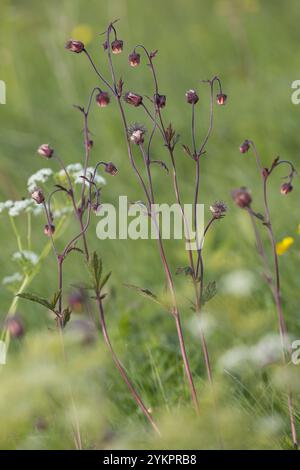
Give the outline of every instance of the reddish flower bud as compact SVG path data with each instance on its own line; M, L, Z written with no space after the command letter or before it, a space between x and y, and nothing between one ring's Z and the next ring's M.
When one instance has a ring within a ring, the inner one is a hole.
M100 211L101 205L100 203L94 203L92 206L93 213L94 212L97 216L99 209Z
M133 51L128 57L130 65L133 67L135 67L139 65L140 63L140 54Z
M225 216L226 212L227 212L227 208L226 204L222 201L218 201L216 202L210 206L210 210L212 214L215 219L219 219Z
M103 44L104 51L105 50L109 49L108 48L108 43L106 40Z
M84 50L85 46L84 45L81 41L74 40L70 40L66 43L65 48L67 49L71 51L71 52L80 53Z
M110 175L114 176L116 175L118 170L117 169L113 163L111 162L109 162L105 164L105 172L109 173Z
M105 107L109 104L110 100L109 95L108 93L104 91L100 91L96 96L96 103L97 103L99 107Z
M113 54L118 54L122 52L123 50L123 41L121 40L116 39L111 43L111 47Z
M243 208L249 207L252 201L252 199L251 194L247 188L243 187L232 191L232 197L234 201L238 207Z
M240 148L240 152L243 153L249 152L248 151L250 148L250 143L247 139L241 144Z
M127 92L124 98L127 103L132 105L136 107L140 106L142 104L143 98L142 96L131 92Z
M32 199L38 204L42 204L45 200L45 198L42 189L38 188L36 188L31 194Z
M14 316L9 316L6 321L6 327L9 333L12 338L19 338L23 336L24 334L24 325L22 320L20 316L18 315L12 315Z
M217 95L217 104L220 105L225 105L225 104L227 100L227 96L228 95L221 93Z
M187 91L185 95L186 97L187 102L190 104L196 104L198 102L199 98L195 90L191 89Z
M166 103L166 97L165 95L155 94L153 98L154 102L155 105L157 109L160 109L165 107Z
M89 140L87 144L88 150L91 150L92 149L94 144L93 140Z
M281 194L286 195L292 191L293 189L293 187L291 183L283 183L281 186L281 190L280 188Z
M263 168L262 171L262 175L265 179L266 178L269 176L269 169L267 168Z
M54 150L48 145L50 144L42 144L38 149L37 151L39 155L43 156L47 158L51 158L54 152Z
M137 124L133 124L135 125L130 126L128 130L129 139L134 143L138 145L143 143L144 141L144 135L146 131L145 127L141 125Z
M77 312L82 312L84 307L87 305L88 301L88 297L85 291L80 287L70 292L70 293L68 297L68 303L72 310L72 311Z
M55 232L55 227L54 225L50 225L49 227L48 223L46 226L45 224L44 230L44 234L49 237L53 235Z

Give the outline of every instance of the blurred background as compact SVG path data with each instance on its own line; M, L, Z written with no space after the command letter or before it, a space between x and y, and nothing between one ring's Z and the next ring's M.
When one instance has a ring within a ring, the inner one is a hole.
M213 367L220 389L220 414L227 448L289 447L286 403L280 390L276 363L277 319L271 295L261 280L261 269L248 216L232 204L230 191L239 186L251 187L255 209L262 211L260 183L253 154L239 154L239 147L245 138L254 140L266 167L278 155L299 165L299 131L300 107L291 103L292 82L300 78L298 53L300 12L297 0L220 0L158 1L118 0L26 1L0 0L0 79L6 83L6 105L0 105L0 201L28 198L27 179L43 166L58 171L57 162L44 160L35 153L39 145L48 141L67 164L83 161L82 118L73 105L86 105L92 87L100 85L85 57L69 53L63 48L67 39L81 39L108 78L108 71L100 35L110 21L119 18L118 35L124 42L124 53L114 58L118 75L125 81L124 87L145 95L153 94L150 74L143 57L141 66L135 69L128 66L128 55L138 42L159 53L155 59L160 91L168 96L163 114L166 122L171 122L185 145L190 143L190 109L185 100L185 91L194 87L201 97L197 106L197 139L203 139L209 123L209 89L201 80L219 76L228 99L226 106L216 108L214 131L203 160L200 199L207 207L217 199L228 203L228 215L213 227L205 244L206 280L217 282L218 294L206 307L203 316ZM97 240L96 216L89 231L89 244L102 255L106 271L112 271L106 306L108 326L118 353L150 407L163 415L164 427L173 431L174 411L198 439L191 443L182 441L172 432L159 444L146 434L137 442L143 422L120 380L99 345L100 377L86 371L89 380L98 382L110 402L101 433L86 443L87 447L144 446L216 448L219 439L209 438L201 427L213 417L208 404L201 423L190 416L188 392L184 382L174 324L171 318L124 286L128 283L148 288L159 295L164 292L165 282L155 241ZM279 170L270 187L271 210L277 242L292 236L294 244L280 256L284 310L291 337L300 338L299 294L300 222L298 206L300 186L296 180L294 191L285 198L279 193L284 170ZM113 161L120 170L115 178L106 177L102 201L116 203L120 195L127 195L130 202L142 199L141 191L129 164L117 108L113 103L105 109L92 108L90 128L94 142L90 164L100 160ZM186 277L175 277L188 349L201 400L210 401L195 320L189 306L193 288ZM40 306L20 300L17 310L33 343L43 350L39 336L54 328L52 319ZM12 256L18 249L9 217L4 211L0 215L0 280L19 271ZM41 265L29 289L49 298L56 286L56 265L50 252ZM21 436L2 439L1 447L72 447L72 440L30 440L32 421L27 419ZM194 185L194 164L177 145L176 159L184 202L191 202ZM173 201L172 178L158 167L152 170L159 202ZM74 255L66 263L66 281L69 291L86 279L81 258ZM44 219L39 215L32 220L31 250L39 255L47 242L43 233ZM172 270L186 265L186 253L179 241L165 243ZM0 319L6 316L17 287L0 283ZM74 230L74 222L71 218L63 228L58 241L60 248ZM17 356L32 343L26 338L12 345L11 354ZM158 138L153 146L156 158L168 161L167 153ZM26 215L14 218L18 231L26 241ZM142 111L129 109L129 118L149 126ZM241 430L258 429L256 442L241 437ZM8 387L4 400L8 399L15 375L6 369ZM267 367L263 360L269 353L272 366ZM29 400L31 383L29 379L28 395L23 392L22 399ZM84 309L76 320L85 319ZM78 390L86 397L88 390Z

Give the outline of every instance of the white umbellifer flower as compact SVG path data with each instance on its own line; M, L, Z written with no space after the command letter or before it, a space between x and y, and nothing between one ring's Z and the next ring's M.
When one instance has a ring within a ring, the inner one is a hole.
M256 286L256 280L255 276L251 271L245 270L235 270L228 273L227 275L223 276L220 283L221 289L224 293L232 295L241 297L242 296L247 296L252 293Z
M27 184L28 191L31 192L38 186L38 183L45 183L53 173L52 169L48 168L42 168L35 173L29 177Z
M198 317L194 317L190 324L190 328L193 335L197 337L199 337L202 331L204 333L206 337L208 337L213 333L217 326L215 318L211 316L212 315L206 312L204 312Z
M14 253L12 256L13 261L20 261L25 259L25 260L30 262L32 265L36 265L37 264L39 260L39 256L34 252L27 250L22 250L24 251L19 251Z
M0 213L1 213L6 209L8 209L13 206L14 202L10 200L3 202L0 203Z
M75 163L67 166L66 165L66 169L69 175L74 181L75 184L81 184L82 186L83 181L84 181L82 177L84 175L84 171L83 167L81 163ZM105 184L106 180L100 175L96 173L94 181L97 184ZM88 167L86 171L86 175L88 179L94 172L94 168L92 167ZM56 175L60 178L66 178L65 170L61 169ZM86 180L85 184L88 185L88 183Z
M30 211L33 206L33 200L31 199L23 199L25 200L15 201L13 204L10 208L8 212L8 213L11 217L15 217L20 215L21 213Z
M18 272L15 272L15 273L9 276L4 277L2 281L2 282L3 285L7 285L12 284L16 282L21 282L23 278L22 274Z
M279 334L267 334L258 341L251 349L251 358L254 363L258 366L262 367L268 364L273 363L279 361L282 355L282 349L281 342ZM284 343L286 350L291 342L287 336Z
M223 369L234 370L240 370L247 367L246 366L251 358L251 349L247 346L240 345L232 348L226 351L219 359L218 364L219 368Z
M54 219L56 219L65 215L72 212L73 211L73 207L71 206L68 206L64 207L60 208L62 209L58 209L54 211L53 210L53 215Z

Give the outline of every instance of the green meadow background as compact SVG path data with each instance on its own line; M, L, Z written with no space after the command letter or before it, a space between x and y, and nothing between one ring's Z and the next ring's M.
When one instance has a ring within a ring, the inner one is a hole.
M208 344L216 380L217 412L207 383L199 339L193 331L193 314L189 308L192 288L187 278L175 277L188 350L199 394L202 415L196 421L189 407L189 394L184 380L173 320L159 308L125 287L125 283L146 287L157 294L164 294L165 281L155 241L97 240L95 217L89 232L89 244L101 254L106 270L112 270L106 305L107 322L117 351L143 397L159 418L165 431L160 441L152 437L107 356L100 336L98 345L86 352L76 347L71 363L76 392L85 405L83 412L84 447L100 448L142 446L174 448L218 448L220 444L214 433L217 418L225 448L290 448L288 420L284 395L277 386L286 380L276 365L244 368L236 373L224 372L218 365L225 352L238 346L252 346L271 333L277 334L276 312L269 292L262 282L260 261L256 254L251 226L245 213L234 206L229 195L233 188L244 186L251 187L255 208L262 211L260 185L253 154L239 154L239 145L246 138L254 140L266 167L278 155L291 160L299 167L299 135L300 107L291 103L291 83L299 78L300 9L298 0L163 0L98 0L22 1L0 0L0 79L6 82L8 102L0 107L0 200L27 198L26 179L41 167L56 167L56 163L37 156L36 149L41 143L49 142L67 164L83 160L82 118L72 105L86 103L91 89L99 84L85 57L67 52L63 46L74 30L88 35L87 49L109 77L100 35L111 20L119 18L118 33L124 41L124 53L114 58L118 75L125 81L124 87L146 95L152 95L151 77L143 57L141 66L135 69L128 67L127 56L137 42L159 52L156 58L160 91L168 96L163 114L166 122L172 122L183 143L190 143L190 108L185 101L185 90L195 88L201 97L197 106L197 139L204 138L208 123L209 94L207 86L199 82L218 74L229 102L215 110L215 127L203 161L200 197L206 208L217 199L228 203L228 215L214 226L205 244L206 281L217 280L219 293L206 307L205 316L211 328L208 332ZM43 389L35 406L32 402L44 362L58 368L55 354L59 355L48 336L53 323L41 306L20 301L17 309L26 326L25 339L12 345L9 365L3 373L3 403L24 403L15 417L5 405L0 410L10 427L0 433L0 448L74 448L67 416L59 413L59 423L50 419L52 408L46 390L65 378L66 370L41 379ZM280 258L284 309L289 331L293 337L300 338L299 285L300 237L298 233L300 185L296 177L294 191L286 197L280 196L281 169L274 178L270 188L271 209L277 241L292 235L295 244ZM103 192L103 202L117 203L119 195L127 195L130 201L142 199L141 191L129 164L117 109L114 103L104 109L92 108L90 126L95 144L90 162L113 161L119 169L117 177L107 179ZM10 257L18 249L6 214L0 214L0 279L17 271ZM31 291L49 296L56 290L56 265L49 255L30 287ZM194 164L177 145L176 158L184 201L191 202L194 184ZM158 201L173 201L172 179L157 167L152 170ZM87 278L80 256L71 255L66 263L66 285L79 284ZM172 271L186 264L186 254L181 242L165 243ZM33 250L39 253L45 244L43 232L44 220L38 216L33 223ZM13 294L0 284L0 320L5 318ZM42 435L31 423L44 412L51 424ZM142 111L129 109L130 120L150 125ZM72 218L58 242L60 247L76 229ZM157 158L168 161L168 155L158 139L153 147ZM239 292L239 278L249 279L250 287ZM65 409L65 397L58 396L55 410ZM26 219L21 217L15 220L22 233Z

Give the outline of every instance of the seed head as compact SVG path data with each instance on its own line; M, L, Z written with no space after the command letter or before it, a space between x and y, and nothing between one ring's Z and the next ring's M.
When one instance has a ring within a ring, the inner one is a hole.
M50 144L42 144L38 149L37 151L39 155L43 156L47 158L51 158L53 156L54 150L48 145Z
M247 188L243 187L241 187L241 188L233 190L232 193L232 197L237 206L241 208L245 208L250 207L250 205L252 201L252 197L250 192Z
M116 175L118 170L117 169L115 165L111 162L109 162L105 164L105 172L109 173L110 175L114 176Z
M246 139L241 145L240 148L240 152L244 154L244 153L248 152L248 151L250 148L250 144L249 140Z
M47 225L49 224L45 225L44 230L44 234L49 237L53 235L55 232L55 226L53 225Z
M128 57L130 65L133 67L135 67L139 65L140 63L140 54L134 51Z
M129 139L134 143L138 145L143 143L144 141L144 136L146 132L146 131L145 127L136 123L129 127L128 131Z
M292 191L293 189L293 187L291 183L283 183L280 190L281 194L286 195Z
M24 325L22 320L20 316L18 315L12 315L14 316L9 316L6 321L6 327L9 333L12 338L21 338L24 334Z
M84 44L80 41L74 40L70 40L66 43L65 48L67 49L71 51L71 52L80 53L85 49L85 48Z
M153 98L155 106L157 109L161 109L165 107L166 103L166 97L165 95L155 94Z
M31 194L32 199L38 204L42 204L45 200L45 198L43 192L41 188L36 188Z
M185 93L187 103L192 104L196 104L198 102L199 98L199 97L195 90L191 89Z
M108 93L104 91L100 91L96 96L96 102L99 107L105 107L109 104L110 100L109 94Z
M131 92L127 92L124 97L124 98L127 103L136 107L140 106L142 104L143 98L142 96Z
M227 208L226 204L222 201L217 201L209 207L212 214L215 219L219 219L225 216L226 212L227 212Z
M122 52L123 50L123 41L118 39L116 39L111 43L111 47L113 54L118 54Z
M225 105L227 100L227 95L222 93L221 93L217 95L217 104L220 105Z

